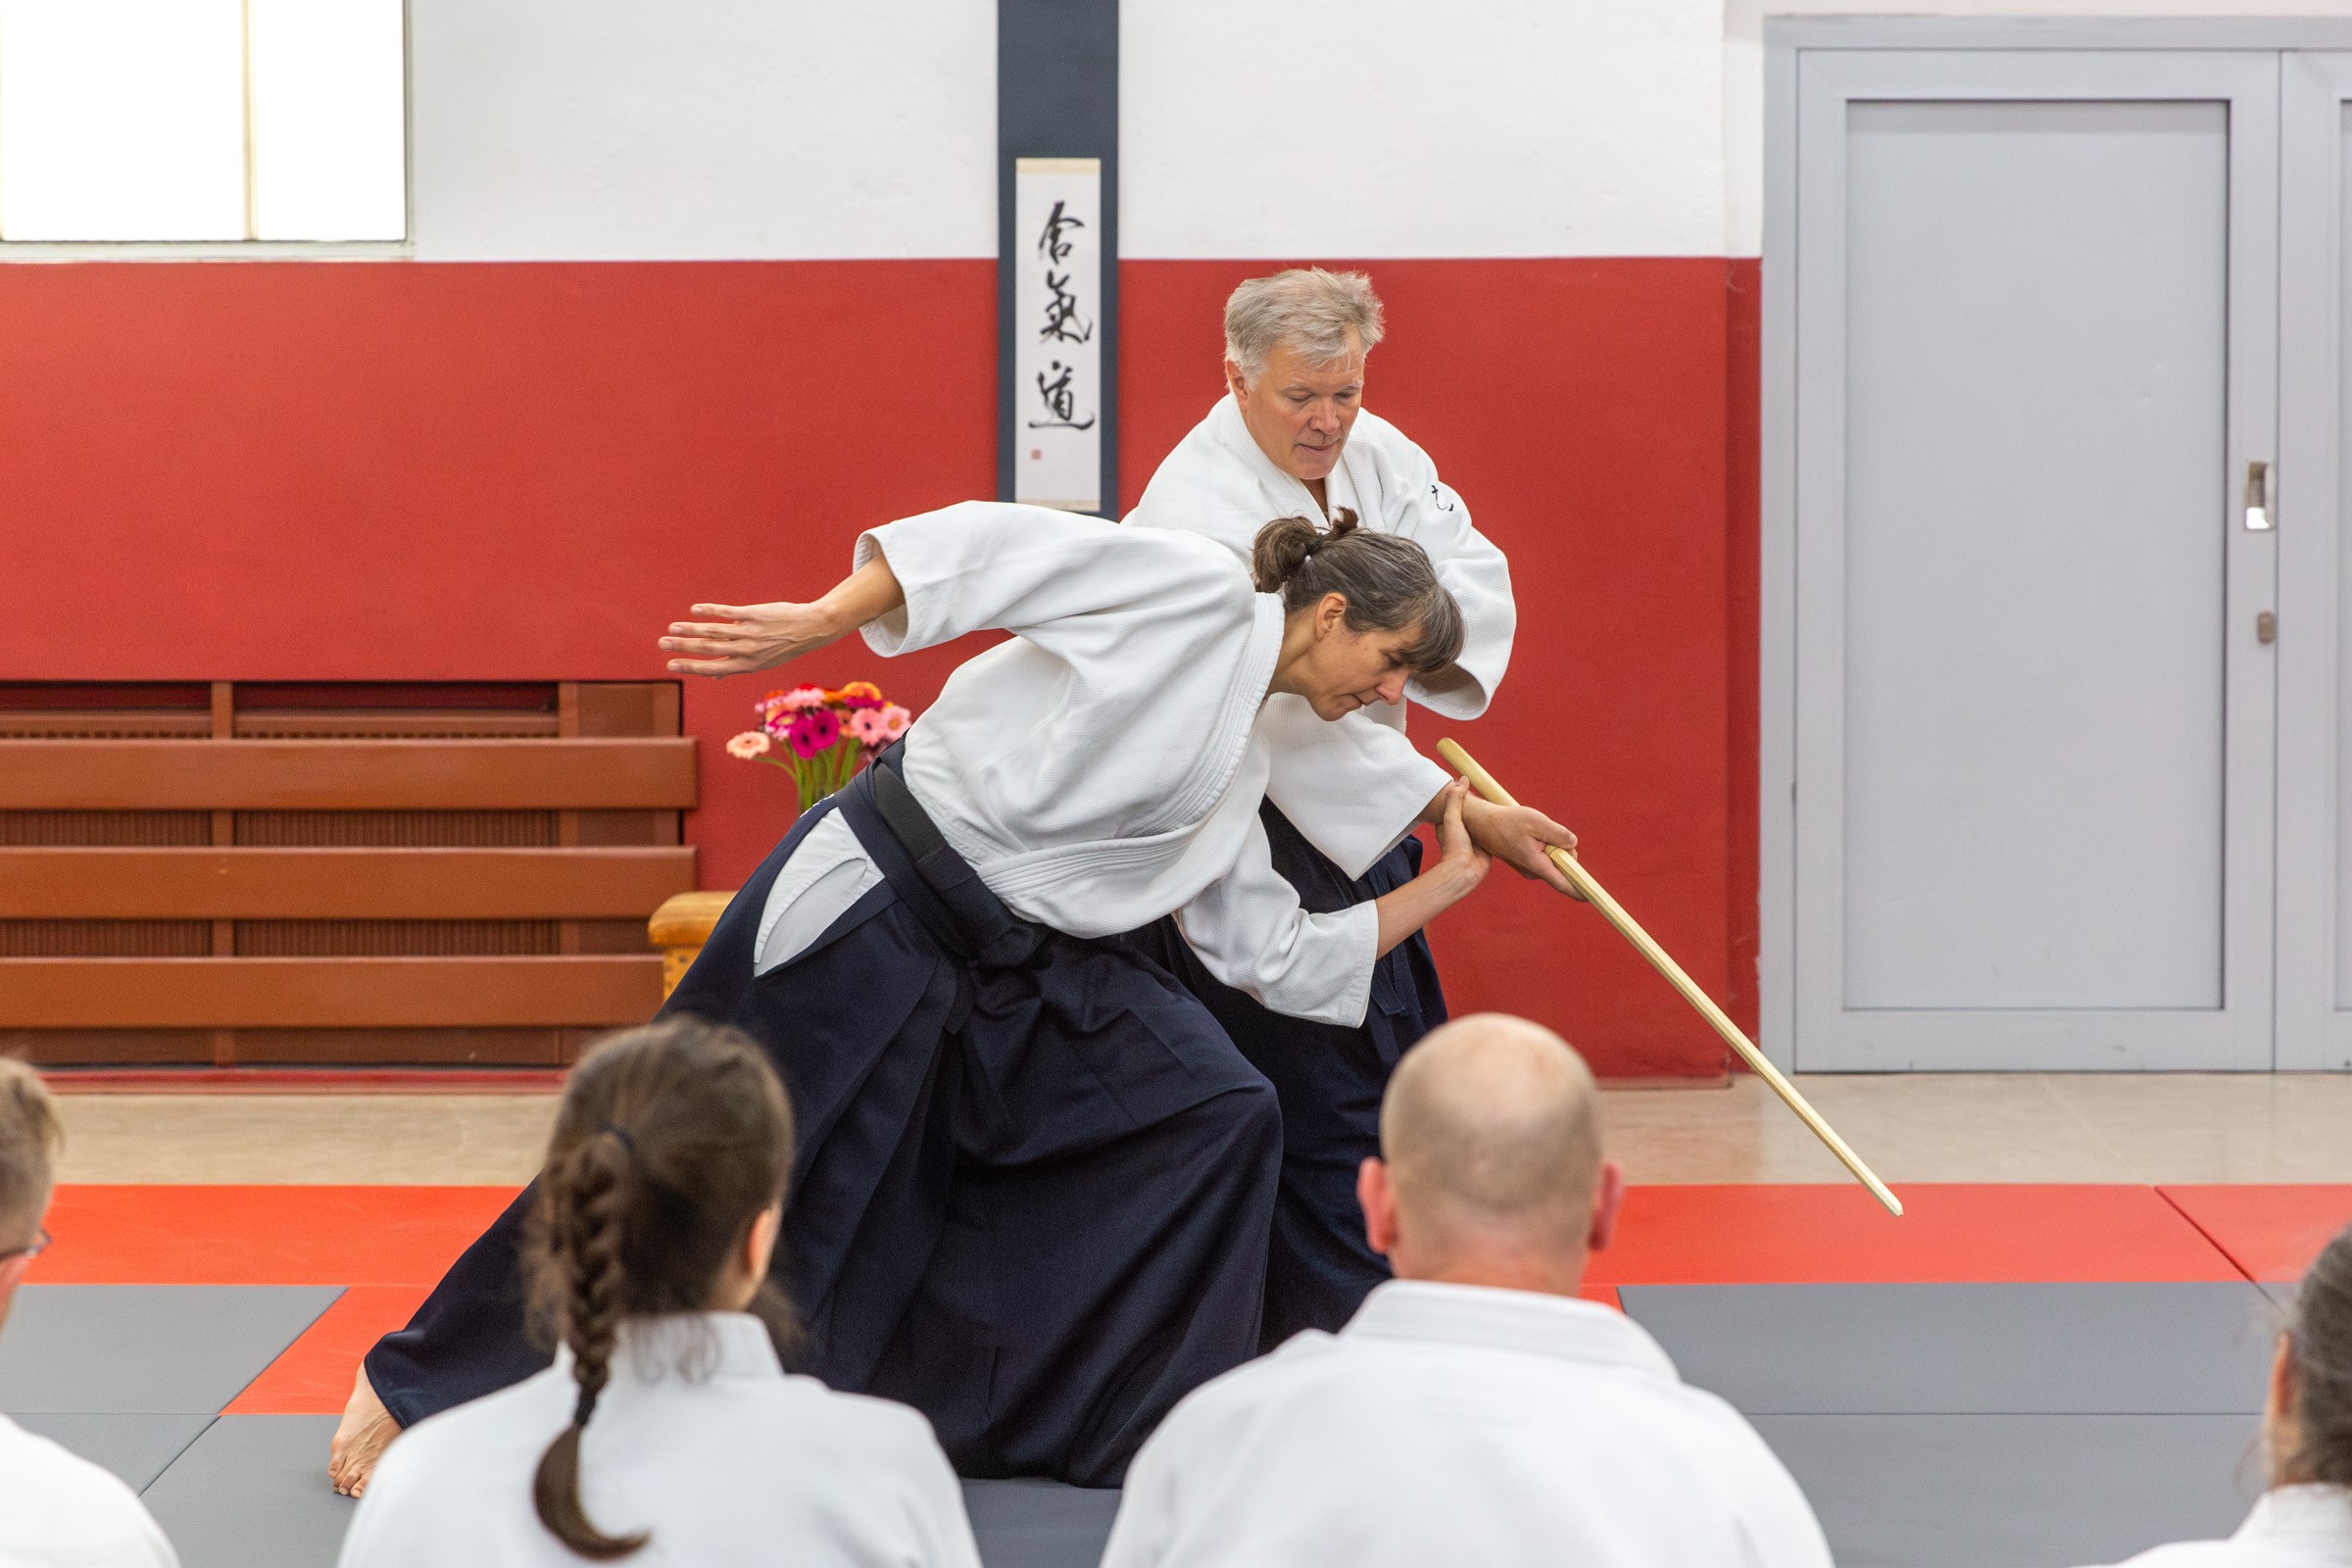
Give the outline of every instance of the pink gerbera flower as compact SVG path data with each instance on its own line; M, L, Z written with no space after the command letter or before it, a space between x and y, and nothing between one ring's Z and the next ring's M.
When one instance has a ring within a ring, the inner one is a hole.
M816 708L804 710L792 722L785 737L793 752L804 759L812 758L832 748L841 737L841 721L829 709Z
M906 732L913 716L908 709L893 704L887 706L880 710L886 739L895 740Z
M877 708L859 708L850 710L844 725L862 747L878 748L887 744L892 737L883 710Z

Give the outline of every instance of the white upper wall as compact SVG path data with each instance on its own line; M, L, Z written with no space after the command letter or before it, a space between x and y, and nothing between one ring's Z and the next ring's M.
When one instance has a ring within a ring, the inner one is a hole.
M1121 13L1121 254L1134 258L1714 255L1723 245L1722 0L1125 0Z
M412 231L417 257L436 260L785 259L995 256L995 7L991 0L411 0Z
M1122 0L1122 251L1127 257L1246 259L1525 256L1756 256L1761 240L1762 18L1764 14L2228 15L2233 0ZM995 254L995 0L410 0L414 251L434 260L992 258ZM2352 14L2352 0L2260 0L2263 14Z
M1760 256L1762 235L1763 20L1765 16L1868 15L2129 17L2303 16L2352 14L2352 0L2262 0L2253 6L2227 0L1723 0L1723 42L1725 207L1724 254L1740 257Z

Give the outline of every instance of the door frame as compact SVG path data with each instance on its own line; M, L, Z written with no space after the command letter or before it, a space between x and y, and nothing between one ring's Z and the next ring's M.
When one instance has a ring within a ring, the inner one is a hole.
M2343 614L2340 542L2343 520L2344 235L2347 218L2343 193L2344 105L2352 102L2352 43L2332 49L2300 49L2284 57L2281 72L2280 393L2278 790L2278 1070L2326 1070L2352 1067L2352 1010L2337 1006L2339 920L2339 793L2351 782L2341 775Z
M1799 1049L1797 962L1797 215L1800 73L1808 63L1832 64L1840 54L1879 50L2238 51L2278 55L2288 50L2352 50L2352 17L2272 18L2131 18L1813 17L1766 19L1764 27L1763 252L1761 271L1759 775L1759 1038L1766 1054L1787 1070L1809 1066ZM2246 452L2240 406L2232 402L2225 462L2233 474ZM2260 1058L2241 1042L2237 1065L2257 1069L2273 1064L2267 1043ZM2233 581L2225 624L2235 632L2241 595ZM2239 315L2232 309L2230 351L2233 367L2240 347ZM2237 190L2239 140L2232 121L2232 189ZM2233 222L2231 268L2236 272L2238 225ZM2118 1059L2105 1065L2131 1070L2147 1064ZM2277 182L2272 185L2272 230L2276 234Z

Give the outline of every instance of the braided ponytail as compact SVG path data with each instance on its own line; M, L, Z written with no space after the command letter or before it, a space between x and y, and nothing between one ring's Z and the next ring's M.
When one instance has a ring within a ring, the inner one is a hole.
M780 1202L793 1155L793 1121L780 1084L758 1047L733 1030L683 1015L611 1037L586 1053L566 1083L525 1245L534 1318L553 1327L571 1353L577 1398L571 1420L545 1450L532 1480L535 1510L546 1528L577 1555L601 1562L627 1556L647 1545L650 1535L609 1536L589 1521L581 1494L580 1458L584 1433L612 1377L624 1327L633 1319L710 1311L736 1253L762 1212ZM782 1297L769 1284L752 1304L783 1353L797 1334Z
M624 1308L621 1226L629 1156L625 1134L608 1127L573 1149L543 1189L553 1264L562 1278L561 1321L579 1392L572 1421L544 1453L534 1479L535 1509L546 1526L574 1552L595 1560L612 1560L637 1551L649 1541L645 1533L619 1539L603 1534L587 1519L580 1496L579 1452L582 1437L608 1380Z
M1347 602L1345 624L1353 632L1415 630L1412 644L1400 652L1405 663L1419 674L1434 674L1451 664L1460 654L1465 634L1459 604L1439 580L1423 547L1403 536L1361 530L1352 510L1339 508L1327 533L1303 515L1279 518L1266 524L1254 538L1250 565L1257 591L1281 596L1286 612L1296 612L1336 592Z

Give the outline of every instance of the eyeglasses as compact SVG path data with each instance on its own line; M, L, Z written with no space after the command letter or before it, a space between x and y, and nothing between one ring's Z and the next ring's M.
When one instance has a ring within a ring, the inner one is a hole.
M0 1251L0 1264L6 1264L21 1257L28 1261L36 1257L53 1244L53 1237L44 1229L37 1232L36 1240L28 1246Z

